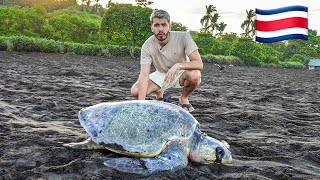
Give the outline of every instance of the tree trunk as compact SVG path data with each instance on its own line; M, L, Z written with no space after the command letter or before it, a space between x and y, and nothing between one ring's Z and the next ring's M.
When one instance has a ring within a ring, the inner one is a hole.
M136 41L134 38L132 41L132 46L130 50L130 54L131 58L135 58L135 53L134 55L135 51Z

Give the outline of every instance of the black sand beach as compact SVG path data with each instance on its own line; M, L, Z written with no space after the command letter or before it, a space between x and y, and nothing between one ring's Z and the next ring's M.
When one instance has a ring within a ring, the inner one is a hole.
M107 151L85 151L65 149L61 144L85 140L87 136L77 118L77 113L81 108L103 102L131 100L130 91L131 86L137 79L139 71L139 60L114 59L86 56L61 54L11 52L0 52L0 179L144 179L281 179L320 179L320 72L306 70L262 68L254 67L228 67L222 72L211 64L206 64L202 76L202 84L191 96L190 101L196 109L192 114L199 121L201 130L211 136L220 140L226 140L230 145L234 160L232 164L224 165L217 164L209 165L203 165L190 162L186 168L175 173L162 172L147 178L137 175L121 173L108 168L102 164L105 159L121 156ZM179 92L173 92L172 103L178 103ZM154 95L150 95L150 99L154 99Z

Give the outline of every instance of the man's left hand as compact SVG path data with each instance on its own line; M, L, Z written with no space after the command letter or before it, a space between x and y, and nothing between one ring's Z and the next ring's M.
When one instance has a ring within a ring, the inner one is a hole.
M165 77L165 82L168 84L172 84L174 81L177 73L180 69L180 64L178 63L174 65L168 70L168 71Z

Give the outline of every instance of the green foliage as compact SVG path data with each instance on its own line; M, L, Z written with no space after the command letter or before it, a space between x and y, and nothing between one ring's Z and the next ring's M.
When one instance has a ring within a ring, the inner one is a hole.
M70 43L65 43L64 45L64 49L65 53L71 53L84 55L99 56L97 55L108 57L131 57L130 52L130 48L123 46L114 46L98 45L88 44ZM138 47L135 51L140 53L140 49Z
M268 63L270 64L262 64L261 67L272 68L277 68L281 67L281 65L272 63Z
M224 41L222 41L214 37L213 37L211 33L199 33L195 35L194 34L193 38L197 45L199 49L200 54L204 55L206 54L210 54L221 55L226 53L230 47L231 45L231 43Z
M320 41L320 36L317 36L317 31L313 30L309 30L308 35L308 40L288 40L287 47L285 51L285 58L288 59L294 55L296 54L300 54L304 55L308 57L320 57L320 47L319 49Z
M4 26L0 26L0 35L5 36L19 35L34 36L39 37L39 34L38 34L41 30L46 20L46 11L44 8L40 6L36 6L32 8L26 7L21 9L17 6L7 7L3 6L5 7L0 7L0 23Z
M197 45L199 49L200 54L214 54L210 52L210 49L215 46L212 35L211 33L199 33L194 36L193 37L193 38Z
M285 68L289 68L302 69L306 68L306 66L300 62L296 62L286 61L287 62L282 62L280 63L281 67Z
M237 40L239 38L236 33L224 33L226 34L222 34L220 37L221 40L224 41L229 42L233 42Z
M68 10L72 10L84 12L91 14L95 14L100 16L104 16L102 15L104 14L106 10L102 5L98 4L94 4L93 6L88 6L83 4L81 5L74 5L67 8Z
M306 67L309 61L311 59L309 58L304 55L298 54L293 55L290 59L289 59L284 62L297 62L305 65Z
M65 52L84 55L89 55L96 56L100 54L101 48L99 45L88 44L70 43L66 43L65 42L64 47Z
M126 46L108 46L109 52L111 52L111 55L115 57L132 57L131 54L131 48ZM134 57L138 57L140 54L141 48L135 48L135 49L134 53L135 51Z
M246 65L253 65L255 66L263 64L263 61L261 60L265 59L265 56L262 52L261 54L262 47L260 46L249 38L248 38L242 37L244 38L240 38L235 42L233 43L231 48L228 53L229 54L235 56L236 56L242 59Z
M310 58L320 57L320 47L319 49L320 41L320 36L317 36L317 31L315 30L309 30L308 33L308 40L289 40L287 41L287 45L285 46L284 55L284 59L289 59L296 54L299 54L304 55Z
M213 37L211 33L199 33L195 35L194 34L193 38L197 45L199 49L200 54L205 55L205 54L224 55L229 55L228 53L230 49L232 46L233 41L237 40L236 39L232 40L232 38L237 38L237 36L234 37L233 35L225 35L220 38L229 38L230 39L230 43L229 41L219 39L219 38Z
M100 30L100 22L102 18L100 16L72 10L60 10L53 12L49 18L48 26L45 32L49 34L50 38L57 40L61 40L63 42L67 41L71 42L86 43L95 43L92 41L97 39L95 38Z
M199 32L198 31L190 30L189 29L189 33L192 37L198 34Z
M220 64L235 65L243 65L244 63L240 58L233 56L214 55L210 54L205 54L207 55L202 55L201 57L204 62Z
M58 53L67 53L87 55L91 55L96 56L98 55L108 57L130 57L130 48L121 46L117 46L97 45L93 44L67 43L63 43L59 41L50 40L42 38L35 38L23 36L18 36L6 37L0 36L0 50L15 51L39 52ZM135 48L136 56L139 55L141 50L140 48Z
M36 5L45 7L49 12L60 9L63 9L73 5L77 4L77 0L13 0L12 1L10 4L18 5L23 7L27 6L31 7Z
M101 27L103 31L107 34L111 41L113 37L121 36L125 37L128 47L131 47L131 55L134 56L134 50L137 45L141 46L144 41L151 35L149 17L153 9L148 8L144 8L139 6L134 6L130 4L113 4L106 12L103 18Z
M187 31L188 30L186 26L182 25L181 23L173 22L172 23L172 29L170 30L175 31Z
M60 52L60 47L62 44L53 40L44 39L40 38L36 38L21 36L13 36L11 37L0 37L0 46L1 50L15 51L19 51L38 52L44 52L55 53Z
M213 47L211 48L213 53L216 54L225 55L230 56L228 55L227 54L227 53L232 46L232 43L230 42L224 41L217 39L216 39L218 47L217 45L217 47Z
M20 36L22 35L32 37L39 37L52 39L59 40L63 42L68 41L72 42L85 43L105 43L104 36L100 32L100 25L102 17L95 15L73 10L59 10L52 13L47 13L44 7L40 6L28 7L21 8L17 6L11 7L0 7L0 16L4 18L0 18L0 23L5 25L0 27L0 35L5 36Z
M264 64L277 64L279 63L281 58L283 55L282 53L275 50L269 46L264 45L266 44L260 45L262 44L258 44L256 45L261 46L261 53L262 55L260 57Z
M12 51L13 48L10 40L9 39L9 38L4 37L0 37L0 51Z
M306 56L314 58L316 58L320 57L320 47L319 49L320 41L320 36L317 36L317 32L318 31L309 29L308 34L308 40L306 45L303 49L303 51L305 51Z
M59 15L66 14L72 16L77 16L81 18L82 20L87 21L93 22L94 24L99 26L101 25L102 17L98 15L94 14L91 14L87 12L77 10L75 9L69 8L67 9L63 9L55 11L50 15L53 16L53 17Z

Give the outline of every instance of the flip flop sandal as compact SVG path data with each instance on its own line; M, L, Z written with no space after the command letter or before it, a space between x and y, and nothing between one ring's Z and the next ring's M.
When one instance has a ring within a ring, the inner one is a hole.
M194 107L190 104L180 104L181 107L186 110L190 112L189 109Z
M163 98L159 98L156 100L160 101L169 102L171 98L171 93L167 92L168 93L164 93Z

